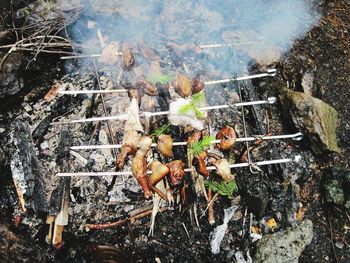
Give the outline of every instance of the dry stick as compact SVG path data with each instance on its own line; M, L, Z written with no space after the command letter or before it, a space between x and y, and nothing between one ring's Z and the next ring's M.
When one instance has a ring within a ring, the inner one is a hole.
M85 226L90 229L93 230L93 229L98 230L109 228L117 227L123 225L128 222L132 223L133 222L138 219L145 218L143 217L150 216L152 213L152 209L151 209L144 212L138 214L134 216L131 216L125 219L119 220L111 223L103 224L86 224ZM158 209L161 212L167 211L169 209L166 207L162 207Z
M168 201L168 199L166 195L160 190L156 187L154 186L150 186L150 188L153 192L157 193L160 197L166 201Z
M212 195L212 191L209 187L208 192L208 201L209 199L208 206L208 220L209 224L213 225L215 223L214 210L214 200L213 202L215 195L213 198Z

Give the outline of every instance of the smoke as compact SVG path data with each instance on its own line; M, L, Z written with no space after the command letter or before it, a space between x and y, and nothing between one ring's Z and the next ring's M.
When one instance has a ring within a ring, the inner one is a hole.
M289 50L295 40L304 36L306 32L318 23L318 16L309 2L302 0L220 0L199 1L183 0L174 1L170 0L153 0L149 1L143 0L132 1L118 0L78 0L74 1L61 0L62 9L72 8L73 1L77 6L83 6L84 10L82 16L71 29L71 33L75 41L83 44L83 50L90 53L96 51L100 48L96 41L98 30L106 42L117 41L137 42L141 39L145 40L152 46L159 48L167 42L185 43L190 42L205 44L228 42L232 40L242 41L247 40L257 42L256 47L259 51L259 42L266 41L278 48L279 52L283 53Z

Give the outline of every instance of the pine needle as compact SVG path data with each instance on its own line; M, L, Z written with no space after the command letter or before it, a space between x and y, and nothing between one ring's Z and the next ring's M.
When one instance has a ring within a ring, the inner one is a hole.
M169 133L170 131L169 126L170 128L170 123L166 124L165 124L154 130L151 135L153 137L158 137L159 135Z

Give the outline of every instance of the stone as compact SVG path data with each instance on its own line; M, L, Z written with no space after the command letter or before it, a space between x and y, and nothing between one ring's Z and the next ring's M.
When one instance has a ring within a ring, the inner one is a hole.
M301 92L293 91L289 89L284 89L280 97L285 113L290 116L296 128L307 134L310 141L312 150L317 154L329 151L334 152L339 152L340 150L337 144L336 131L338 119L338 113L334 108L321 100Z
M328 203L333 204L339 206L343 206L350 214L350 170L345 169L338 167L334 167L327 169L324 173L324 183L323 185L325 193L325 198Z
M286 230L264 236L257 244L257 250L253 263L297 263L300 256L305 247L311 243L313 236L313 224L311 220L307 219L294 228L286 229Z

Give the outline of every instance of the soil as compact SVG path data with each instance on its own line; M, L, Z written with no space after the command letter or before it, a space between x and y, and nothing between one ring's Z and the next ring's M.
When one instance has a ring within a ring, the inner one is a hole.
M122 252L118 262L153 262L157 260L164 262L233 262L233 255L229 252L234 249L245 251L247 247L254 249L247 236L247 225L242 228L243 216L229 223L228 233L222 244L222 251L217 255L212 255L209 244L209 234L213 228L204 216L199 220L200 230L196 225L188 210L181 213L175 209L161 213L157 218L156 229L153 237L148 237L149 225L148 217L111 229L86 231L82 225L69 225L65 230L65 242L61 247L53 248L44 242L48 227L39 220L45 220L45 215L40 215L26 222L26 216L20 211L11 176L9 161L6 157L5 145L0 146L0 179L2 183L0 187L0 262L25 262L29 260L36 262L97 262L97 245L117 246ZM320 24L314 28L303 38L296 41L290 51L277 64L278 74L276 78L253 82L261 96L279 95L279 90L273 87L283 87L287 85L294 90L303 91L302 80L305 73L311 72L314 78L311 90L313 96L323 100L336 109L339 114L339 123L337 133L339 146L342 150L340 154L325 153L319 156L314 156L316 164L312 171L312 175L301 180L299 201L303 204L305 213L304 218L310 219L314 225L314 238L301 255L299 262L350 262L350 217L342 207L336 207L325 203L322 183L325 169L332 166L349 167L350 161L350 141L347 137L350 133L350 74L350 4L346 1L337 0L333 1L320 1L317 7L322 13ZM39 56L35 71L26 72L25 77L29 82L21 92L5 101L0 106L2 113L10 112L17 113L22 110L19 106L26 94L30 91L37 95L31 98L33 101L44 95L54 79L60 79L65 66L55 57ZM223 209L231 205L234 201L221 197L214 208L217 219L215 226L222 223ZM122 218L120 206L114 204L105 207L104 215L108 215L112 221ZM139 196L129 192L130 201L125 205L133 205L137 202L137 207L150 205ZM308 156L311 147L298 145L298 150ZM92 208L88 213L92 219L86 223L94 223L94 216L99 213ZM1 115L0 129L5 127L9 120ZM288 124L280 128L287 133L293 131ZM0 139L7 141L8 134L1 132ZM277 114L275 123L282 123L282 117ZM278 230L284 229L289 224L281 223ZM269 207L264 216L271 214L273 209ZM3 11L8 12L7 6L1 7ZM277 203L282 200L273 195ZM15 8L23 7L24 3L17 5ZM77 206L84 200L77 200ZM98 190L105 191L102 185ZM30 248L32 253L24 252ZM241 204L245 206L244 199ZM203 204L204 200L198 202ZM22 220L22 224L17 223Z

